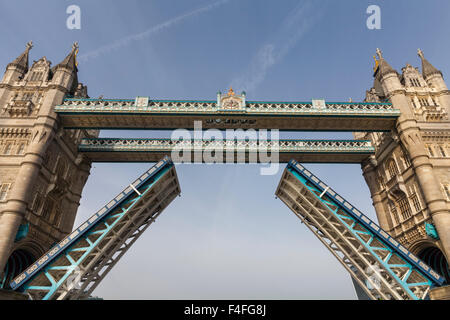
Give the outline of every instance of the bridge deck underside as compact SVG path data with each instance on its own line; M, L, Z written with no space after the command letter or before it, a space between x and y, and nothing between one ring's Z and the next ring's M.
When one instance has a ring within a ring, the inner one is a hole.
M305 163L360 163L373 153L323 153L317 152L308 154L306 153L284 152L286 153L279 153L279 160L273 162L286 163L293 159ZM82 151L84 155L88 156L93 162L154 162L165 156L172 156L170 151L137 152L133 151L112 151L108 152ZM233 153L230 158L232 163L266 163L269 159L262 157L257 153L250 155L248 153ZM204 157L204 153L200 153L200 155L196 155L191 151L183 162L188 163L208 163L212 162L221 163L230 162L226 157L226 153L224 153L222 162L218 161L209 161ZM196 162L197 157L201 160ZM184 157L182 153L179 158ZM179 163L175 159L174 163Z
M388 117L360 115L344 116L338 114L328 114L320 116L308 115L264 115L258 116L245 114L241 115L232 114L184 115L177 114L165 115L154 113L118 113L114 114L106 112L72 114L74 113L58 112L62 121L62 125L66 128L111 129L166 129L170 130L179 128L194 129L194 121L201 121L202 129L265 129L278 129L284 131L294 130L299 131L389 131L395 127L396 117Z

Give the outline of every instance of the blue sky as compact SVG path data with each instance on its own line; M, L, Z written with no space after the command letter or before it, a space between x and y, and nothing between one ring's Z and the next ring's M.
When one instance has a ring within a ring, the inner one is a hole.
M159 99L214 99L218 90L225 91L231 84L237 93L245 89L249 100L300 101L322 98L328 101L361 101L372 84L373 55L379 46L389 63L399 71L407 63L420 67L417 48L422 48L428 60L447 75L450 67L448 34L450 30L450 2L445 0L417 1L410 0L380 1L349 0L283 1L242 0L100 1L0 1L0 66L4 67L23 50L27 41L33 40L35 46L31 52L31 60L45 56L55 64L64 58L75 40L80 44L79 80L87 85L90 97L133 98L139 95ZM349 276L344 269L309 231L274 195L282 170L275 176L260 176L258 165L179 165L177 169L182 193L139 240L96 290L93 294L111 299L356 299ZM89 180L84 190L76 225L93 213L151 164L94 164ZM369 216L375 218L368 189L364 182L359 165L309 164L311 170ZM81 7L81 30L66 29L66 9L71 3ZM372 4L380 5L382 30L368 30L366 8ZM169 136L168 132L102 131L101 136L156 137ZM287 133L280 137L301 138L352 138L350 133Z

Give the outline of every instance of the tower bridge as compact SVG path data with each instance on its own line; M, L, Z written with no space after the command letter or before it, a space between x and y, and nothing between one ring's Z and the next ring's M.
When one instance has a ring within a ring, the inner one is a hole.
M0 87L0 287L27 292L36 299L68 299L84 297L91 292L129 247L180 190L172 162L167 159L157 163L166 170L158 178L147 172L80 227L72 231L83 188L88 178L92 162L155 162L174 151L211 153L219 150L232 151L234 160L243 155L246 160L262 151L279 153L279 163L291 160L275 193L307 226L342 264L359 286L373 299L450 299L450 272L448 266L450 250L450 94L441 73L418 51L422 64L422 72L408 64L399 73L390 66L378 49L373 85L366 93L365 102L327 102L321 99L302 102L247 101L245 92L238 95L231 89L226 93L218 92L216 100L157 100L147 97L131 99L90 99L87 93L87 87L78 81L77 43L60 63L52 67L45 56L30 66L28 62L32 43L28 43L25 51L7 66ZM275 129L291 131L352 131L356 140L190 140L98 138L99 129L195 129L195 121L201 121L201 129ZM371 221L297 162L361 163L379 223ZM68 282L76 270L81 288ZM378 288L373 280L373 271L381 284Z

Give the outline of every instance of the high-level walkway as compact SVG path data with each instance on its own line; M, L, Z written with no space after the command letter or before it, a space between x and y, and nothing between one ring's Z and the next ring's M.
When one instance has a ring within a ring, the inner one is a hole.
M307 163L359 163L364 159L374 153L374 149L370 141L356 140L281 140L277 141L237 140L187 140L153 139L102 138L101 138L94 138L90 139L82 139L78 150L95 162L154 162L166 155L171 156L176 163L175 156L183 158L183 162L214 162L203 155L219 156L220 162L236 162L267 163L270 157L272 162L286 163L292 159ZM278 152L278 160L273 156L273 152ZM198 157L199 161L194 153L198 153L202 156Z
M139 97L135 99L90 99L66 98L61 105L56 106L55 110L59 115L65 128L116 129L174 129L179 128L194 129L194 121L200 121L203 129L215 128L220 129L272 129L304 131L390 131L401 112L388 103L332 102L323 103L303 102L272 102L236 100L234 104L227 105L223 100L230 98L236 98L236 96L227 96L217 101L204 100L151 100L145 97Z

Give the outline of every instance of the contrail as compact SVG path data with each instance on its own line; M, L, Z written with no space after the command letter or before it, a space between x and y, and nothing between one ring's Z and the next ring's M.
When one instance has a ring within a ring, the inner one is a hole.
M268 70L275 64L280 62L297 43L316 21L318 17L313 10L311 3L301 2L284 20L274 38L269 40L263 45L260 48L252 59L246 72L245 72L231 81L231 86L239 90L250 91L254 90L265 78Z
M86 53L79 56L78 59L80 61L86 61L92 58L95 58L105 53L107 53L113 50L127 45L131 42L141 40L157 33L163 30L181 22L186 19L200 14L211 10L230 1L231 0L221 0L205 6L191 11L178 16L167 21L152 27L142 32L119 39L108 45L103 46L95 50Z

